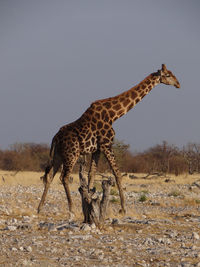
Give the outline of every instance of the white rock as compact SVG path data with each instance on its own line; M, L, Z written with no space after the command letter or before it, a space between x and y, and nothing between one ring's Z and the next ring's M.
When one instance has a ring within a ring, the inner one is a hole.
M17 226L11 225L10 225L6 227L6 230L15 231L17 228Z
M90 225L91 229L96 229L96 225L94 223Z
M32 252L32 247L30 246L29 245L26 249L26 251L31 252Z
M15 218L14 218L10 221L13 223L17 223L19 221Z
M104 254L101 254L98 256L99 260L103 260L104 258Z
M23 266L26 266L31 265L30 261L29 261L25 259L26 260L23 260L22 264L23 262Z
M112 220L112 224L120 224L121 223L119 219L115 218Z
M200 237L198 233L197 232L193 232L192 234L192 238L198 240L200 239Z
M86 252L86 250L82 248L81 248L77 250L79 251L78 252L82 254Z
M22 216L24 222L30 222L31 220L32 219L28 216Z
M91 229L90 225L86 224L84 224L81 226L81 230L86 231L91 231Z

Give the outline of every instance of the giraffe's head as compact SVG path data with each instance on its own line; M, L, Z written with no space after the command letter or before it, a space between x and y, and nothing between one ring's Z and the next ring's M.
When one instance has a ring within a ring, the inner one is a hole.
M167 85L172 85L176 87L176 88L180 88L180 84L176 77L171 71L166 68L165 64L162 64L162 69L158 71L160 76L160 82Z

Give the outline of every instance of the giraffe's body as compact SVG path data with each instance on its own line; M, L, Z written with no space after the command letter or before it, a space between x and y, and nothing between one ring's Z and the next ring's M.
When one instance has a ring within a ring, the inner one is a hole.
M70 212L72 208L72 203L68 183L69 177L74 165L81 154L82 155L92 153L92 156L90 168L88 176L89 182L89 188L91 188L93 184L94 174L98 163L100 152L103 152L109 163L114 174L119 191L121 202L122 211L125 212L124 196L121 184L121 175L115 163L114 155L112 149L112 145L115 133L112 127L113 122L125 114L137 104L144 96L150 92L153 87L160 83L164 83L170 85L180 88L180 84L174 75L166 69L165 65L163 63L162 69L157 72L151 74L136 86L125 92L113 97L93 102L91 105L78 120L62 127L54 137L52 141L50 154L52 159L50 165L47 166L43 179L45 184L45 189L40 203L38 209L39 212L44 202L49 186L60 166L63 165L63 169L60 178L65 189L69 205Z

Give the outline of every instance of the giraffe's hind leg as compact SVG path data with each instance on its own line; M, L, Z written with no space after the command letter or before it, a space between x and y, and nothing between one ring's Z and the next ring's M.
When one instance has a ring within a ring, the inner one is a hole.
M70 154L65 158L65 162L63 164L63 168L60 179L61 179L62 183L64 187L68 203L69 209L70 212L73 213L73 204L70 191L69 185L69 181L70 175L76 162L78 159L80 154L79 151L77 151L73 154L68 153Z
M121 204L121 208L120 213L121 213L125 214L126 212L125 207L125 203L123 189L121 183L122 177L121 179L121 174L116 164L115 159L114 153L111 147L104 145L106 146L102 146L102 150L105 156L108 161L112 171L115 177L117 186L119 191L120 200Z
M44 204L46 197L47 193L55 175L59 169L61 164L61 162L59 158L55 159L53 159L47 167L46 167L44 176L41 177L42 181L43 180L44 185L44 189L39 205L37 210L39 214L41 210L41 209Z

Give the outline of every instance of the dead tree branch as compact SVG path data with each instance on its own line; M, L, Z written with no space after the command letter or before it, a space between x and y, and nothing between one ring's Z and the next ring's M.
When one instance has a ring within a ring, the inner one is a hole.
M84 217L84 223L92 224L94 222L97 227L101 228L102 225L105 219L107 209L109 202L110 187L113 183L112 184L112 179L104 180L102 182L103 195L101 201L100 199L96 192L96 188L95 187L92 189L88 190L88 185L85 178L83 176L83 167L81 163L80 165L79 174L80 184L79 191L81 196L82 204L82 209Z

